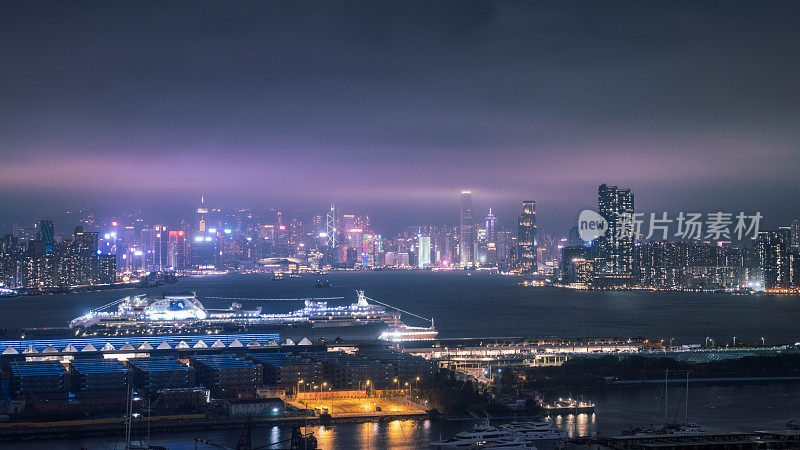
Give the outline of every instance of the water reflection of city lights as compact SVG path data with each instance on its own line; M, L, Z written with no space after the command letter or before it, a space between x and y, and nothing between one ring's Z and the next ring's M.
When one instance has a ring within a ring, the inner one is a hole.
M589 418L586 413L582 413L577 416L577 436L580 437L586 436L588 432L588 422Z
M596 418L594 413L590 414L582 413L578 414L559 415L555 417L555 425L567 433L570 438L589 436L589 425L590 423L594 424Z
M334 433L333 428L327 428L324 426L320 426L315 430L314 434L318 441L319 447L324 448L329 448L333 447Z
M364 422L360 427L358 441L361 447L370 448L374 447L378 431L377 423L369 422Z
M404 436L404 434L401 421L396 420L389 423L388 430L388 434L389 442L399 442Z
M564 419L566 427L566 430L570 438L575 437L575 416L572 414L568 414Z

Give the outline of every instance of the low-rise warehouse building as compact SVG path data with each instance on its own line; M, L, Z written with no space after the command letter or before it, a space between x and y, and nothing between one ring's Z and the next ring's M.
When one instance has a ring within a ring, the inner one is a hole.
M131 370L131 376L135 387L146 392L153 392L164 389L176 389L191 388L195 386L195 374L193 368L175 359L166 357L154 357L150 358L134 358L126 361Z
M73 385L81 396L122 396L128 387L127 369L122 363L116 360L102 359L75 359L70 361L70 371L73 376Z
M263 379L261 366L229 354L217 354L213 355L191 356L190 360L195 368L198 382L211 389L214 394L224 397L241 396L251 396L255 394Z
M57 361L15 361L10 363L11 380L11 387L15 397L20 399L33 398L65 398L69 391L69 378L65 367Z

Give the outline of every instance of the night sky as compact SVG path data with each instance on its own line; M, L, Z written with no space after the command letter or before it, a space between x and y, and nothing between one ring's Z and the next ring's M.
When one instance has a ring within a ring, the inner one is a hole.
M782 225L800 214L800 6L797 1L710 2L644 1L530 2L305 2L301 1L217 2L50 2L5 0L0 5L0 203L0 221L27 220L84 204L152 208L194 204L202 193L217 207L323 208L332 200L345 209L368 211L378 225L457 222L460 189L471 188L478 217L491 205L508 224L518 212L520 200L536 199L540 226L564 233L580 210L595 205L597 185L604 182L633 188L639 211L762 211L768 226Z

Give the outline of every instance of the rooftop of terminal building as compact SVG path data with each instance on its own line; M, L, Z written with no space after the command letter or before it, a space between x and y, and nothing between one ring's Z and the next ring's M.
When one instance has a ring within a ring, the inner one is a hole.
M10 363L11 370L14 377L47 376L58 375L62 375L66 373L66 370L62 364L57 361L15 361Z
M214 368L248 368L256 366L252 363L235 355L227 354L217 354L213 355L199 355L190 357L190 360L194 363Z
M189 366L175 359L166 357L154 357L150 358L132 358L128 360L128 364L136 368L145 372L169 371L184 370L190 370Z
M127 372L127 368L119 361L111 359L75 359L70 361L70 365L80 374L110 373L115 372Z

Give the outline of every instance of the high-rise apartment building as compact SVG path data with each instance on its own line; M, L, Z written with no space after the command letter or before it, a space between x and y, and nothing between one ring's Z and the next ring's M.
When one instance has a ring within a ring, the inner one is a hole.
M535 201L523 201L522 213L519 217L518 221L517 260L517 266L521 273L526 274L532 274L538 271L537 262L536 239L536 228Z
M459 223L459 244L460 264L462 267L475 265L475 235L474 222L472 214L472 196L470 191L462 191L460 204L461 208Z
M73 284L90 284L97 283L99 279L98 252L98 239L99 237L97 232L85 232L81 226L75 228L72 246L73 266L72 274Z
M765 290L787 289L793 287L797 281L798 276L795 272L797 268L797 253L791 249L792 230L788 227L782 227L777 230L759 232L756 243L763 280Z
M634 195L629 189L603 184L598 187L598 213L608 222L608 230L606 235L597 239L599 255L595 270L600 276L625 277L631 277L633 273L633 254L634 238L633 233Z

